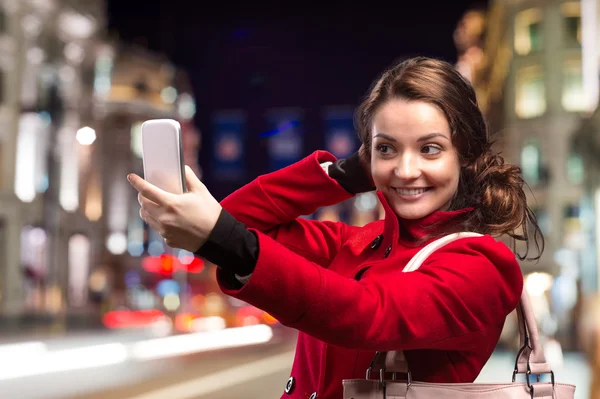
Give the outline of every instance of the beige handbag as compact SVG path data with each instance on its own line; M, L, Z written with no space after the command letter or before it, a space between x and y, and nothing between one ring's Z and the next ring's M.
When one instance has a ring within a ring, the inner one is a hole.
M520 333L520 349L517 355L512 383L489 384L483 383L431 383L412 381L410 370L402 351L377 352L367 372L366 379L343 380L344 399L427 399L431 398L448 399L468 398L475 399L514 399L543 398L574 399L575 385L555 383L554 374L545 359L540 342L536 322L527 292L524 288L517 310ZM476 233L454 233L432 242L419 251L404 268L403 272L415 271L431 253L443 246L460 238L482 236ZM517 374L523 374L526 382L515 382ZM540 382L540 375L549 375L550 382ZM396 379L397 374L405 376L405 380ZM392 379L385 378L391 373ZM370 377L376 375L375 380Z

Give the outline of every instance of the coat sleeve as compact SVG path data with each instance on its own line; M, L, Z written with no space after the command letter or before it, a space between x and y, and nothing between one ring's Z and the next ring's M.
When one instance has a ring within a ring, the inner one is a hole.
M311 221L299 217L312 214L320 207L336 204L353 197L341 185L327 175L320 164L326 162L335 162L336 158L328 152L317 151L302 160L278 171L263 175L229 195L221 203L222 207L248 227L265 234L289 249L325 267L335 255L342 244L350 227L342 223Z
M437 251L415 272L401 273L403 265L398 265L398 271L383 275L366 273L359 282L320 267L288 251L264 235L257 233L259 238L259 258L252 279L239 290L228 287L226 276L218 274L219 282L224 292L264 310L279 320L282 324L295 328L330 344L359 350L466 349L473 347L475 334L504 322L505 318L517 305L523 285L522 274L513 254L506 246L490 237L466 238L456 241Z

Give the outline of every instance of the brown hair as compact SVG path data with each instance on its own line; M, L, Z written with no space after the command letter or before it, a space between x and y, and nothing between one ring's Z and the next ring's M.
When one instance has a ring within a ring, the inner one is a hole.
M502 157L491 150L492 144L487 125L477 103L475 91L470 83L448 62L423 57L417 57L403 61L385 72L374 84L366 98L358 108L355 119L356 127L369 158L374 114L382 105L391 99L400 98L431 103L443 111L449 123L453 144L457 151L462 165L457 193L451 202L450 209L455 210L471 207L475 208L459 223L454 222L444 227L444 234L461 231L472 231L496 236L506 234L513 238L513 250L519 259L540 259L544 247L544 238L533 212L528 206L523 188L525 184L519 166L505 164ZM528 258L531 229L538 256ZM525 253L519 254L516 250L516 241L525 242Z

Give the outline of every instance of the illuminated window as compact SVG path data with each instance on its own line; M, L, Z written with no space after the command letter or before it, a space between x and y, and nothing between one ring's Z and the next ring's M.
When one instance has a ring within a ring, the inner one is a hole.
M540 66L525 67L518 71L516 78L516 107L515 111L518 117L526 119L540 116L545 112L546 108L544 77L542 70Z
M81 234L77 234L70 237L68 244L69 284L69 288L68 299L71 306L80 307L86 305L87 301L88 286L87 285L90 268L90 242L89 238Z
M519 12L515 19L515 40L514 44L516 52L521 55L524 55L541 50L543 45L543 36L541 20L542 20L542 14L540 9L529 9Z
M101 218L102 214L102 188L99 173L96 169L92 169L90 173L91 173L89 180L87 182L87 189L85 199L85 207L84 212L87 218L91 221L97 221Z
M21 263L26 267L34 269L40 276L47 274L47 235L45 230L39 227L29 226L24 226L21 232Z
M15 193L20 200L26 202L30 202L34 200L37 193L46 191L48 187L47 157L48 145L48 128L49 124L43 114L31 113L25 113L21 115L19 122L19 130L17 138L17 149L15 179L14 183Z
M541 179L541 157L539 143L535 140L530 140L522 147L520 163L522 170L523 176L527 183L531 185L536 185L540 183Z
M63 209L68 212L75 212L79 207L79 158L78 147L76 139L76 130L69 127L64 127L59 134L60 149L61 153L60 162L60 181L59 202Z
M47 262L48 256L48 237L46 231L40 227L30 226L26 226L21 230L20 239L20 260L25 278L24 281L24 303L26 308L37 311L43 310L44 306L43 296L45 295L44 282L48 274L48 266Z
M117 178L127 174L126 168L118 167L113 172L113 177L111 180L107 195L108 203L104 208L108 222L108 228L110 232L123 232L127 229L129 205L130 193L131 195L130 187L126 180Z
M581 45L581 34L582 36L581 27L581 10L580 1L568 2L562 3L560 7L565 23L565 44L570 45Z
M569 182L575 184L579 184L583 183L585 176L585 171L582 157L578 153L572 152L569 157L567 163L567 177Z
M586 96L584 91L581 59L577 59L575 60L566 60L563 67L563 72L564 76L563 80L562 101L563 108L568 111L583 111L587 109L586 105Z

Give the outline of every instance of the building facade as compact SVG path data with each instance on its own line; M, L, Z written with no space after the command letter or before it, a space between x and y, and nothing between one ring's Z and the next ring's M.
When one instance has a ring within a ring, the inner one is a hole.
M8 318L30 311L57 313L62 309L67 286L63 270L67 269L59 237L67 233L60 226L74 225L62 219L77 217L52 207L53 198L59 199L69 212L73 206L73 193L58 193L52 178L71 180L77 172L60 153L76 151L75 132L91 118L90 78L94 62L94 48L105 27L103 1L5 1L0 4L3 25L1 42L2 50L3 99L0 113L3 135L1 142L0 222L2 233L0 256L0 302L3 315Z
M459 54L458 68L474 83L480 104L486 115L492 132L498 134L497 148L508 162L520 165L527 184L527 198L544 233L546 244L544 254L538 262L521 262L527 288L537 303L546 335L559 335L567 346L574 346L573 322L580 296L598 290L597 265L590 255L594 248L592 235L593 221L589 199L586 193L585 172L582 154L573 146L573 138L582 121L596 109L598 98L597 0L568 1L558 0L492 0L487 10L467 13L459 25L455 37Z
M0 4L0 220L0 318L4 327L23 329L22 320L41 319L61 322L91 316L97 320L98 309L89 299L106 297L114 286L122 285L118 265L136 262L126 257L136 199L125 178L130 171L142 174L139 141L139 123L150 118L170 118L179 120L183 127L187 163L197 170L196 150L199 144L199 133L191 122L196 110L188 76L163 57L107 40L105 6L103 0L2 0Z

